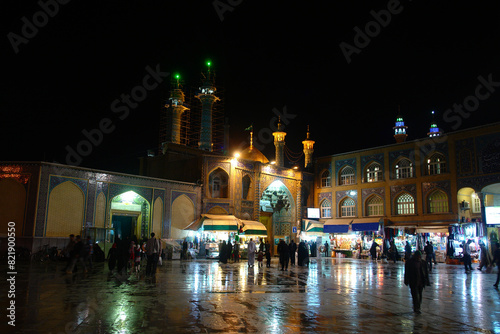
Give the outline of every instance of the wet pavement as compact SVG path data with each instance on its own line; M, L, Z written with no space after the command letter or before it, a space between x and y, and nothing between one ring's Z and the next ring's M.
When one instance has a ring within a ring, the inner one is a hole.
M0 327L0 333L284 333L360 333L373 332L396 333L500 333L500 291L494 288L497 267L492 274L476 270L466 275L462 266L438 264L431 275L431 286L424 290L422 314L413 314L410 291L403 283L404 263L375 263L368 260L326 258L314 259L309 267L289 267L288 271L280 271L275 258L271 268L248 267L245 262L221 264L214 260L167 261L159 268L155 280L140 274L122 276L110 272L103 263L97 263L89 273L80 272L70 275L63 273L64 264L55 262L35 263L17 263L15 310L15 327L9 326L4 315ZM3 292L9 291L10 284L5 278L0 284ZM9 304L7 293L2 293L2 310ZM0 268L5 273L9 272L6 265Z

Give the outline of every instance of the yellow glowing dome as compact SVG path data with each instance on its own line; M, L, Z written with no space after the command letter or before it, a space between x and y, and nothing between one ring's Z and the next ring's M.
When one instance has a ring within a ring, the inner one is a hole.
M251 146L246 149L240 153L240 158L248 160L257 161L258 161L265 164L265 163L269 163L269 161L259 150L252 146Z

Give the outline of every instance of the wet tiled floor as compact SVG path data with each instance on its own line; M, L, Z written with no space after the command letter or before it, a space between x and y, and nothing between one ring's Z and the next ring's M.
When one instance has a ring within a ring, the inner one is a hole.
M366 260L323 258L313 260L309 267L289 267L288 271L277 270L277 259L273 259L272 268L248 267L245 262L221 264L213 260L167 261L159 268L155 279L146 278L142 273L122 276L109 272L103 263L99 263L88 273L81 272L71 275L63 273L64 264L55 262L28 264L18 263L15 285L16 291L15 327L8 326L4 316L0 328L0 333L234 333L256 332L261 333L365 333L369 332L400 333L500 333L500 291L493 288L497 268L492 274L476 270L466 275L462 266L439 264L431 275L431 286L425 289L421 315L413 314L410 291L403 283L404 263L376 263ZM2 291L8 291L10 283L3 279L0 285ZM8 305L7 294L2 293L3 305ZM4 273L8 268L0 266Z

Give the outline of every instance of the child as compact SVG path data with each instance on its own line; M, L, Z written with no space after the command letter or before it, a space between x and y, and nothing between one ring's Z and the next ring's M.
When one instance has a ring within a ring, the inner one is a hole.
M135 271L137 274L140 270L140 265L142 257L142 250L140 245L138 244L135 249L135 259L134 257L135 265Z
M257 259L258 261L258 267L262 267L263 263L263 253L264 252L260 251L259 250Z

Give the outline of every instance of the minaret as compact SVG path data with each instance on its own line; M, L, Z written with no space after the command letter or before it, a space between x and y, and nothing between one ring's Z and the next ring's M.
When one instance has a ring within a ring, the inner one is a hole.
M276 156L275 161L276 159L276 165L282 167L284 166L284 152L285 140L286 132L283 132L280 118L279 117L278 124L278 128L276 132L273 132L275 148L276 148Z
M201 125L199 147L200 149L208 151L212 151L212 108L214 103L220 99L214 95L216 89L214 85L214 76L210 69L211 63L209 60L207 63L208 67L207 74L204 80L203 84L200 88L200 92L195 96L201 101L202 105Z
M394 131L394 139L395 137L397 143L401 143L405 141L407 137L407 128L408 128L405 124L403 119L401 115L399 105L398 107L398 115L395 123L395 127L393 127Z
M316 141L311 140L310 138L309 125L307 127L307 135L306 140L302 141L303 145L303 150L305 157L305 168L309 168L312 163L312 155L314 151L313 147L315 142Z
M176 81L175 86L176 88L170 92L170 105L165 106L169 109L169 111L171 118L171 128L168 134L167 140L171 142L176 144L180 144L180 136L181 120L181 116L184 111L188 109L183 105L185 100L185 96L183 92L180 88L179 80L181 75L177 74L175 76Z
M436 112L432 111L432 121L429 132L429 133L426 134L430 137L435 137L443 135L441 130L437 125L437 124L434 119L434 115L435 113Z

